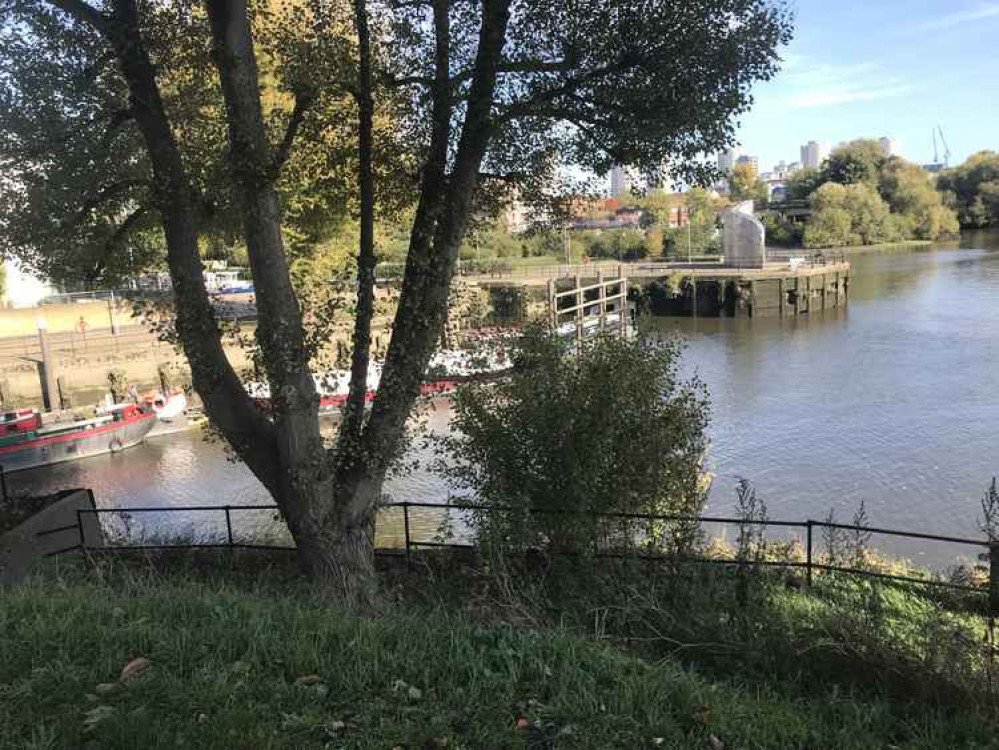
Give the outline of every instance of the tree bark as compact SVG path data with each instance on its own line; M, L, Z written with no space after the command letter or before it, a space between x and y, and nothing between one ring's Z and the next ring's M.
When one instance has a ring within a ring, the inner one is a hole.
M115 54L129 89L131 103L130 110L144 139L153 169L153 199L160 213L167 245L167 259L174 291L178 333L191 367L194 387L203 398L209 417L224 433L266 487L273 489L275 481L267 456L271 453L272 434L266 422L257 412L225 355L213 309L204 284L203 270L198 249L198 224L194 198L179 149L167 118L155 77L155 72L141 33L135 0L112 0L110 17L99 13L81 0L52 0L55 5L96 29L107 39Z
M338 442L341 455L351 455L350 444L360 439L368 387L367 374L370 361L371 329L374 310L375 267L374 238L374 215L373 138L374 100L371 49L366 0L354 0L355 27L358 38L359 61L356 97L358 108L358 183L360 199L360 231L357 276L357 304L354 327L350 385L339 431Z
M275 497L294 535L301 564L308 573L343 597L367 599L373 588L373 547L363 525L343 518L334 505L333 479L320 433L317 408L318 401L305 342L302 317L283 245L278 198L259 94L259 78L245 0L206 0L213 36L215 61L221 77L229 127L233 175L240 197L246 242L254 280L259 319L257 332L270 384L278 479ZM369 512L358 520L373 517Z
M369 516L380 494L387 470L401 442L409 414L419 394L419 388L446 313L447 298L462 235L466 226L478 173L490 136L490 113L509 16L509 0L485 0L473 80L455 162L450 178L446 173L449 126L452 111L448 79L448 0L434 0L434 13L437 36L437 57L430 155L424 173L395 323L379 391L361 438L362 461L340 464L336 487L341 518L357 527Z
M419 387L445 316L449 289L461 240L467 225L478 174L490 138L493 99L509 16L510 0L485 0L472 82L453 169L444 189L444 201L431 212L434 220L432 241L414 230L396 321L382 378L383 397L376 399L364 436L366 455L390 458L404 431L406 420L419 393ZM386 463L371 466L373 479L383 479ZM427 197L428 187L424 184L420 201Z

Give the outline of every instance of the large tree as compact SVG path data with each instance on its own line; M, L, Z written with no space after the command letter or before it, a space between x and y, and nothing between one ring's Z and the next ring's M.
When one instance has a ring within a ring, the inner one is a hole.
M999 224L999 154L994 151L981 151L972 155L962 164L940 174L936 186L950 201L958 212L961 225L973 228L992 226Z
M222 93L228 148L222 179L240 223L256 287L259 324L256 333L273 401L267 416L257 411L225 356L202 277L198 244L204 232L202 192L192 171L183 110L173 106L162 71L171 52L152 24L172 3L107 0L101 5L71 0L0 0L4 13L15 20L5 33L41 35L73 57L115 61L114 81L127 95L127 131L143 143L142 177L149 181L149 208L161 226L176 300L178 336L191 363L194 384L216 426L275 498L295 538L303 566L309 573L343 595L367 597L373 586L372 524L387 470L400 449L406 423L445 317L450 281L471 214L498 186L516 186L522 199L530 199L563 162L603 171L613 163L634 164L655 178L663 167L690 181L711 177L698 157L732 143L734 117L749 107L751 83L774 75L778 48L790 38L790 16L779 0L481 0L353 1L352 102L337 112L354 124L357 142L356 178L360 227L351 395L337 440L327 447L320 436L309 354L282 233L281 166L296 147L294 113L281 122L285 135L276 135L261 103L261 67L253 35L262 22L244 0L205 0L206 26L193 11L185 42L207 44ZM411 183L416 203L398 308L377 400L367 416L363 411L373 293L371 217L379 194L374 159L385 148L374 132L373 111L383 99L393 106L393 126L417 156ZM307 6L319 28L337 7L318 0ZM79 107L83 97L62 81L49 82L64 91L61 107ZM307 54L304 69L320 78L332 61ZM59 153L55 148L30 163L43 171ZM29 94L19 91L26 107L34 106Z

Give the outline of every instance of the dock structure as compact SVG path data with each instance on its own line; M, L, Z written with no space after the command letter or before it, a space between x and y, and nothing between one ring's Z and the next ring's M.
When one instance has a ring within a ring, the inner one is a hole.
M573 337L577 350L581 349L584 341L587 337L595 334L612 333L622 338L627 336L629 322L628 281L620 270L615 277L606 278L602 270L594 281L585 279L580 273L568 279L548 278L547 283L547 295L548 315L552 329ZM571 288L563 288L566 282L571 282Z
M633 288L648 293L655 290L660 301L658 313L668 315L711 317L736 317L793 316L846 306L849 294L850 263L841 257L816 255L811 257L789 257L783 260L769 260L758 268L743 268L717 263L648 263L564 265L527 268L500 275L472 277L468 279L487 289L518 287L537 293L547 289L549 298L556 279L572 279L575 283L574 288L598 285L605 277L626 278Z

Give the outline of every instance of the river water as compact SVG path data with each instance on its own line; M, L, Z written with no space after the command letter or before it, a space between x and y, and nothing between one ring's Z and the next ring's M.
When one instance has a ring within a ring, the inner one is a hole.
M738 477L751 479L774 519L822 519L833 509L838 520L848 522L862 501L871 525L957 536L977 536L980 496L999 467L999 234L968 235L959 243L854 256L848 307L790 319L658 319L650 335L681 335L687 342L683 367L706 382L713 402L709 466L715 476L707 510L718 515L732 510ZM206 442L197 431L156 438L122 455L99 457L10 476L12 489L41 492L71 486L91 487L101 506L123 507L270 503L267 494L244 466L228 460L221 445ZM429 470L390 480L388 491L395 500L440 502L447 496L447 487ZM879 547L931 562L977 552L928 542L896 542L875 540ZM428 417L432 430L447 428L447 402L437 402ZM194 529L203 523L193 515L185 521Z

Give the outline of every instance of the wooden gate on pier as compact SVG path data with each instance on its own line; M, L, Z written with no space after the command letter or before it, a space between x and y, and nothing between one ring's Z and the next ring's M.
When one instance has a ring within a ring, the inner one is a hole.
M572 288L559 290L559 279L548 279L548 296L549 318L554 330L565 333L574 339L578 350L587 337L604 333L611 333L623 338L627 335L629 314L627 297L628 289L626 278L620 270L617 277L606 279L602 270L597 276L596 280L586 279L580 274L570 277Z

